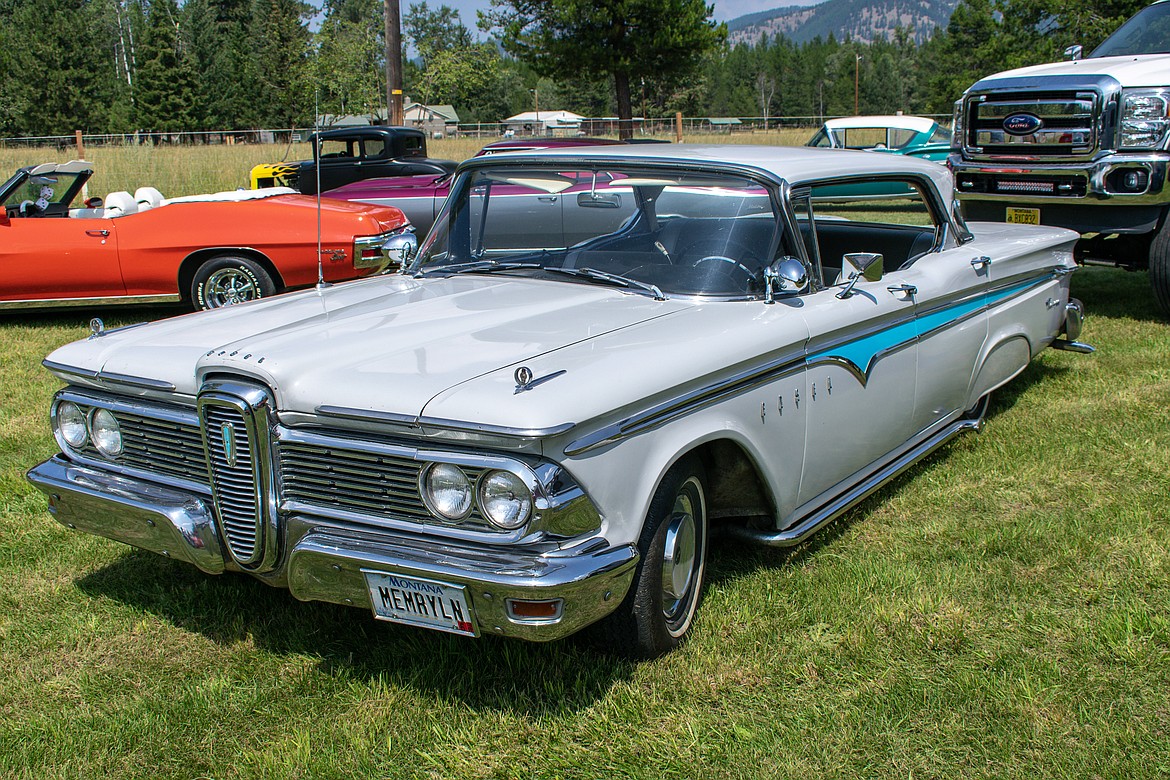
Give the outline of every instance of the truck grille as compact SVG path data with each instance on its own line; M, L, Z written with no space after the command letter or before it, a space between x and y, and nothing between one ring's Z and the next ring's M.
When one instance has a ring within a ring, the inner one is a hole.
M1100 101L1097 92L1087 91L1069 92L993 92L973 95L966 100L967 122L964 143L970 156L977 158L1008 157L1043 157L1086 158L1092 155L1099 145ZM1009 119L1023 117L1023 121L1014 125L1015 132L1008 132Z

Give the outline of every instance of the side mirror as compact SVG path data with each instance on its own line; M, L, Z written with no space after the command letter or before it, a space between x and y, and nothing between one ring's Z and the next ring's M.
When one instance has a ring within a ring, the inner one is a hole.
M1064 50L1064 54L1065 58L1072 61L1076 61L1082 58L1083 54L1083 45L1075 44L1068 47Z
M847 274L848 284L836 296L841 299L848 298L853 294L853 290L859 279L864 279L871 282L881 281L884 270L884 256L879 253L848 253L843 256L844 265L843 272Z
M786 256L781 258L766 268L764 272L765 286L765 304L771 304L775 302L775 293L778 291L783 293L798 294L805 292L809 286L807 267L796 257Z
M381 250L384 256L388 259L391 266L404 267L417 252L418 248L418 239L413 232L404 232L395 235L388 239L382 246Z

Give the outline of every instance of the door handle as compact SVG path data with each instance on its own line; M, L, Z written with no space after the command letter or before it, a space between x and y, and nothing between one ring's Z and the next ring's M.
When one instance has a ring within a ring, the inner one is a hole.
M911 297L917 294L918 291L916 286L904 283L898 285L886 287L888 291L894 294L903 294Z
M111 231L104 229L98 230L86 230L86 235L94 237L108 237Z
M972 267L978 270L987 268L992 263L992 259L988 256L979 256L971 260L970 263Z
M538 196L538 200L545 202L554 203L557 201L558 197L559 196L554 195L550 196Z

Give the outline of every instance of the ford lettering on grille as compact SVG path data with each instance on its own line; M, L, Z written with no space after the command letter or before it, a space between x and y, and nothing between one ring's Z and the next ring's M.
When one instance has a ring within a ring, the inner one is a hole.
M1043 125L1042 120L1035 115L1024 113L1010 115L1003 122L1003 127L1006 132L1010 134L1019 136L1032 134L1039 130Z

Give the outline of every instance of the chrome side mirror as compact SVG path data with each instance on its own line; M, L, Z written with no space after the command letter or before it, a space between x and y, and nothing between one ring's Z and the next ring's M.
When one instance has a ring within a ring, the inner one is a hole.
M764 270L765 290L765 304L775 303L775 292L798 294L805 292L809 286L807 267L797 257L785 256L776 261Z
M1064 50L1064 54L1065 58L1072 61L1076 61L1082 58L1083 54L1083 45L1075 44L1068 47Z
M850 297L857 282L861 279L872 282L880 281L884 272L884 256L879 253L848 253L843 256L844 266L842 270L846 274L848 281L847 286L836 295L841 299Z
M404 267L417 252L419 243L416 235L412 232L402 232L391 237L382 245L381 252L388 260L390 266Z

